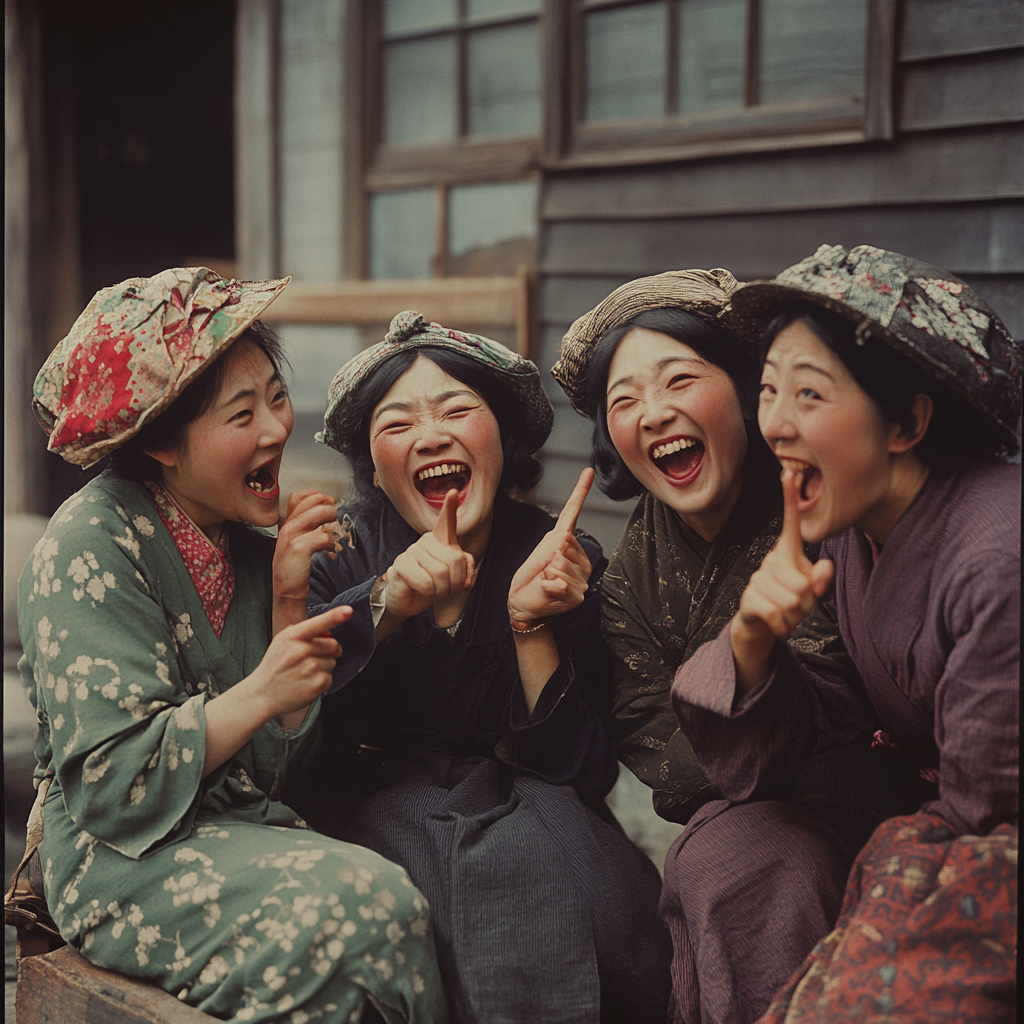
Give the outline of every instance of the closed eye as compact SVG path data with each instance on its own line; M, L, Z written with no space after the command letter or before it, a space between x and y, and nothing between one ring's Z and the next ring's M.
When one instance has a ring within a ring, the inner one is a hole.
M230 417L228 422L240 422L252 415L252 410L247 408L238 411Z
M480 407L475 405L473 406L460 406L447 410L444 414L444 418L449 418L463 416L476 410Z
M679 383L697 379L696 375L688 374L678 374L673 376L669 382L669 387L672 387Z

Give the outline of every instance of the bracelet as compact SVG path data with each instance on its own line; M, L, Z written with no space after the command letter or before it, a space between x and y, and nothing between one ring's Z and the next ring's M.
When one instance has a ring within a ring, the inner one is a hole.
M536 625L525 628L517 628L515 623L523 620L514 620L510 619L510 626L513 632L521 635L533 633L549 625L551 620L547 619L540 620Z

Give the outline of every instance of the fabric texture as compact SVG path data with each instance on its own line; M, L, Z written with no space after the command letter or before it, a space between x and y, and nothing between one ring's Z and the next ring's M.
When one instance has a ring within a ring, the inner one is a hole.
M360 353L340 368L330 384L323 431L316 434L316 440L348 456L358 440L353 419L352 397L383 363L398 353L424 347L445 348L485 365L509 393L517 407L519 420L524 430L524 438L535 452L547 441L554 419L553 408L543 389L536 365L497 342L482 336L448 329L427 320L416 311L403 311L395 316L384 340Z
M823 245L810 257L783 271L771 281L753 282L737 289L723 318L734 332L757 344L768 324L788 302L808 301L834 311L856 326L859 337L875 336L915 362L926 373L967 400L998 428L1009 455L1020 449L1016 431L1021 408L1022 343L1014 340L1000 319L972 288L951 274L910 257L863 244L848 251L837 245Z
M48 449L61 455L66 461L88 467L132 438L148 420L160 414L209 363L226 349L270 304L292 279L253 282L223 279L208 268L172 268L150 278L134 278L98 291L66 336L51 353L35 379L32 405L34 414L49 437Z
M323 700L324 747L309 777L328 798L306 815L330 834L366 845L405 866L430 903L445 983L456 1020L489 1024L664 1020L669 997L670 940L656 913L661 881L652 863L628 840L603 803L618 774L609 715L609 659L598 629L600 579L606 563L595 541L577 534L594 567L584 605L552 620L562 663L543 689L532 715L527 712L506 609L511 577L555 521L542 508L497 498L490 544L456 635L434 625L429 611L407 620L375 648L369 596L374 581L417 536L389 505L378 523L355 516L352 544L334 559L317 555L311 577L311 614L330 604L352 604L355 615L334 632L346 652L335 669L336 691Z
M223 765L203 778L206 702L256 669L270 640L272 537L241 524L227 524L238 587L218 639L180 555L143 485L122 480L106 472L90 482L59 509L27 565L20 584L21 675L39 719L36 777L56 772L43 809L42 865L47 903L66 941L101 966L147 980L214 1016L237 1021L345 1020L372 1002L388 1022L443 1019L444 1002L425 902L402 869L370 851L316 835L281 800L282 788L314 753L319 707L314 705L300 730L285 732L272 720Z
M185 566L201 600L208 619L216 635L221 637L228 609L234 594L234 572L229 553L217 547L192 521L162 486L150 482L146 482L158 514L180 553ZM228 542L228 532L224 533L224 542Z
M760 1019L760 1024L829 1024L835 1021L898 1020L907 1024L929 1024L940 1019L965 1024L1012 1024L1016 1018L1017 825L1003 822L985 836L958 836L938 814L924 813L886 820L876 831L854 865L840 917L834 929L819 942L800 971L792 977Z
M906 757L916 769L938 769L938 787L919 779L920 798L907 828L940 818L949 834L929 842L944 844L948 838L988 836L1017 817L1019 758L1019 590L1020 468L992 460L957 469L935 470L876 558L866 538L854 529L824 543L821 555L835 561L835 587L821 605L836 621L865 688L857 695L821 660L778 644L775 664L764 681L734 705L736 681L728 628L680 668L673 686L673 705L709 778L726 798L741 805L721 811L722 855L730 856L730 819L746 813L746 802L767 779L789 772L822 733L838 744L853 743L851 721L872 715L901 748L869 750L868 754ZM947 850L904 847L892 819L879 827L861 874L854 870L846 897L843 929L800 966L798 947L789 991L798 1008L791 1019L873 1021L880 1008L863 996L871 969L882 979L891 969L890 940L909 958L899 1000L924 978L913 950L939 947L958 927L953 917L922 926L929 909L910 919L920 897L909 892L901 910L894 904L885 866L918 863L922 872L938 871ZM981 857L971 883L990 895L993 907L1017 898L1004 868ZM795 860L797 842L789 831L766 819L759 842L764 855ZM918 1003L959 1019L938 970L917 994ZM677 1008L701 1004L720 983L715 972L694 977L675 996ZM982 977L988 977L989 941L1002 944L1002 924L992 932L965 937L960 952L971 947ZM847 962L846 938L881 933L872 963ZM696 856L689 859L690 885L717 886L714 860ZM757 903L739 887L718 923L757 914ZM991 1020L1003 1013L999 982L992 990ZM706 938L683 920L691 944L697 948ZM813 993L822 995L822 1015L815 1018L811 1009ZM845 883L841 860L834 863L833 885ZM922 901L936 890L928 884L919 890ZM888 917L891 927L879 930L877 917ZM984 984L965 1002L984 995ZM850 701L868 702L860 713ZM828 839L820 830L814 843Z
M612 655L614 688L613 709L620 760L653 791L654 810L665 819L685 823L702 804L721 796L704 773L671 705L671 685L676 672L704 643L717 637L736 611L749 578L776 541L781 527L782 503L777 464L765 448L762 458L752 452L745 467L746 482L735 509L711 546L682 522L674 510L647 494L636 505L604 577L602 589L602 626ZM816 615L802 625L791 641L796 649L844 663L844 651L835 625ZM861 715L854 723L859 732L867 732L870 721Z
M633 280L617 288L592 310L576 320L564 336L559 357L551 371L553 377L562 387L576 411L586 416L587 368L594 349L604 335L614 328L624 325L641 313L653 309L670 307L712 316L720 314L738 283L729 271L722 269L707 271L695 269L669 272Z

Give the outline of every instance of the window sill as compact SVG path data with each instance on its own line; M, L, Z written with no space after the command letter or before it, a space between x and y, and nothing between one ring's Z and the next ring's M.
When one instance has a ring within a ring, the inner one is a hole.
M436 146L379 147L365 178L369 191L441 184L454 184L481 181L520 180L540 165L541 141L539 136L505 140L464 140Z

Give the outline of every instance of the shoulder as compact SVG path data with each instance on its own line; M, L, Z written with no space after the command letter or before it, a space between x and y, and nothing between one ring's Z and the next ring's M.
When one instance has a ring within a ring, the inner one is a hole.
M945 559L951 566L980 559L993 562L1004 558L1019 561L1020 543L1021 466L986 460L966 467L935 481L935 499L922 510L922 515L933 522L936 535L935 552L946 551Z

